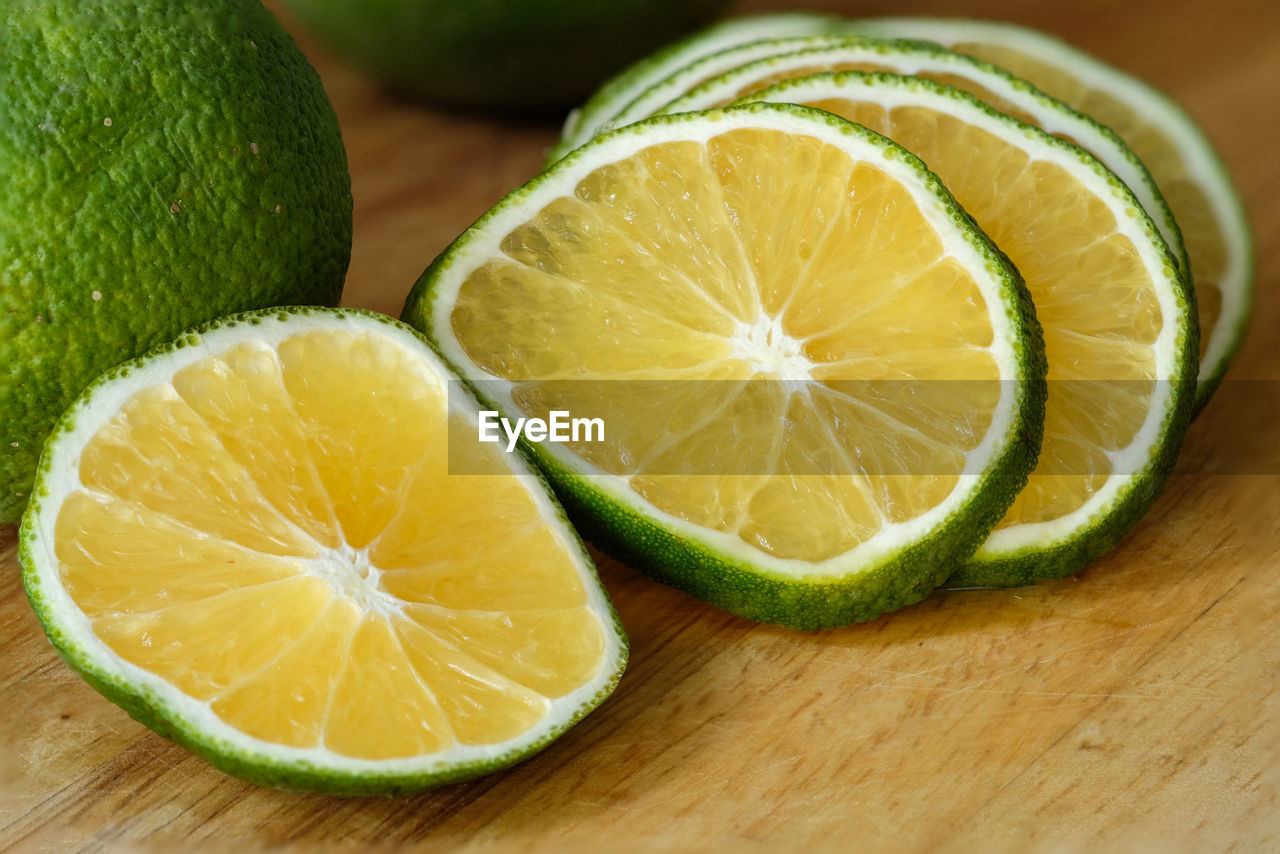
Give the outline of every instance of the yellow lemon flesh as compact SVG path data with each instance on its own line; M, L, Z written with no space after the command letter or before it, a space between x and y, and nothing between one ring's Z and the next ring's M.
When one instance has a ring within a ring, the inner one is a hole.
M219 738L234 746L214 762L262 766L245 776L328 790L401 790L495 766L525 753L586 711L617 677L624 643L582 548L539 481L495 447L485 459L452 462L489 474L450 475L445 431L473 421L464 406L450 406L446 374L409 330L361 313L309 311L225 323L92 388L71 425L56 437L41 480L44 491L23 532L28 584L92 674L118 692L148 695L150 711L199 749Z

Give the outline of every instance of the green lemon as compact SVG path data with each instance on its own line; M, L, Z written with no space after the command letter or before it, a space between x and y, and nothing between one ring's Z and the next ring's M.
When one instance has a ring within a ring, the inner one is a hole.
M352 206L345 154L335 118L315 71L271 16L254 0L220 0L108 2L104 0L18 0L7 5L0 31L0 418L0 522L16 521L25 504L44 437L71 400L100 372L200 322L231 311L289 303L326 304L338 301L350 253Z

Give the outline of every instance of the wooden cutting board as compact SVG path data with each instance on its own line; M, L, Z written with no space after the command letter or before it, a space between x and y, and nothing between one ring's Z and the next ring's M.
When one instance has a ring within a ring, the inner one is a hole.
M434 851L469 843L479 850L560 850L611 843L617 848L902 850L1279 851L1276 690L1280 653L1274 621L1280 599L1280 411L1280 201L1280 7L1269 0L1185 0L1028 4L1016 0L832 2L809 6L851 14L958 14L1014 20L1055 32L1173 93L1210 129L1243 190L1258 240L1257 316L1231 376L1244 383L1219 396L1190 432L1182 468L1147 519L1116 549L1077 578L1014 591L940 593L918 605L850 629L803 634L734 619L596 556L632 641L632 664L614 698L555 745L513 770L405 800L341 799L260 789L227 777L136 723L76 678L53 654L20 590L10 528L0 539L0 850L55 851L235 849L355 850L412 843ZM500 196L534 174L558 129L551 123L513 122L427 110L385 97L298 33L334 99L350 153L356 208L356 233L346 303L398 314L408 288L435 254ZM735 12L780 8L782 3L752 2ZM1235 475L1205 475L1220 458Z

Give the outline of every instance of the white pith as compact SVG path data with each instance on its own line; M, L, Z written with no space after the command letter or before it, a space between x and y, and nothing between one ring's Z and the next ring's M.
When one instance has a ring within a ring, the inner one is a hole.
M1201 338L1208 342L1200 362L1199 378L1206 381L1223 371L1249 316L1253 284L1251 229L1226 169L1206 135L1181 107L1160 91L1133 76L1108 65L1062 41L1039 32L1009 24L965 19L888 18L853 22L860 31L878 35L922 38L947 46L963 43L986 43L1018 51L1070 73L1091 88L1123 101L1162 133L1177 148L1187 174L1208 199L1226 251L1223 271L1219 283L1222 301L1219 317L1212 330L1201 329Z
M1029 547L1050 548L1067 540L1091 525L1121 499L1134 478L1151 470L1163 438L1162 426L1177 403L1173 389L1182 363L1176 340L1191 320L1186 310L1179 304L1177 275L1168 264L1162 241L1131 201L1132 196L1116 185L1117 179L1082 151L1051 141L1040 132L1005 117L994 116L965 99L907 80L887 82L855 77L840 80L803 78L761 92L761 100L794 103L839 99L876 104L888 110L910 105L930 108L976 126L1023 150L1032 159L1053 163L1075 177L1112 211L1119 232L1131 241L1154 284L1161 313L1161 330L1152 346L1157 380L1146 417L1129 445L1116 451L1100 449L1110 462L1112 473L1102 487L1074 512L1050 521L1020 524L995 530L975 555L978 560L995 559Z
M408 331L360 314L304 310L281 322L269 314L257 325L242 323L212 329L185 346L151 358L125 377L100 386L67 413L72 425L49 445L37 514L31 519L30 586L50 627L105 680L131 686L191 731L232 746L225 752L304 770L321 770L374 776L443 773L459 766L482 763L503 756L516 756L589 706L616 676L623 643L614 626L612 611L588 557L541 482L518 456L505 455L511 475L522 483L578 573L591 611L599 621L605 642L598 673L580 687L560 698L547 698L543 719L515 738L487 745L456 744L442 751L411 757L378 760L351 758L321 746L309 748L290 747L256 738L229 725L214 713L209 702L197 700L156 675L123 659L98 638L87 618L60 583L54 531L58 512L67 496L82 486L79 476L79 452L93 436L139 389L168 383L175 374L192 363L223 353L241 341L251 340L277 347L283 340L316 329L344 328L355 332L370 331L395 342L408 357L419 362L440 385L443 394L450 374L428 347ZM403 605L379 586L380 570L368 562L367 551L344 546L325 550L320 559L290 558L305 566L305 573L325 580L364 611L387 615L398 612ZM446 398L451 409L474 421L476 408L466 395L449 392Z
M979 85L1026 113L1047 133L1066 135L1093 154L1131 189L1176 254L1182 253L1182 238L1160 191L1135 155L1091 120L1057 100L1019 86L1005 74L994 72L967 56L923 48L846 41L798 38L772 43L779 52L761 59L754 56L733 61L740 53L734 48L715 56L732 69L694 90L683 88L672 95L675 99L654 109L655 115L707 109L727 102L755 81L779 74L816 65L863 62L876 64L903 75L927 73L951 74Z
M566 152L583 144L599 134L603 125L611 122L619 111L652 86L688 65L727 48L758 41L785 37L818 35L829 30L833 24L833 19L799 13L782 13L727 20L715 25L656 62L646 61L644 72L629 80L626 86L611 94L607 102L588 101L582 108L571 112L564 126L561 145Z
M432 335L445 356L470 378L485 381L485 391L503 411L517 411L508 382L485 372L470 359L454 334L448 318L462 283L485 262L504 255L500 244L506 235L557 198L572 193L578 182L595 170L653 145L679 141L703 143L725 132L741 128L761 128L814 137L884 171L906 188L954 260L971 273L988 307L994 338L988 350L1003 381L1019 377L1016 352L1018 310L987 268L988 260L958 230L948 206L926 186L920 173L892 149L843 127L787 111L719 113L632 127L575 154L572 163L561 162L554 181L544 178L518 199L500 208L459 242L430 292ZM886 521L878 533L847 552L818 562L778 558L747 543L734 534L709 529L652 506L627 485L627 478L609 474L572 453L565 445L543 445L539 448L567 470L590 477L592 486L613 500L654 521L683 538L701 542L730 559L787 578L821 579L846 576L869 569L929 534L968 499L984 473L1014 438L1010 433L1016 414L1014 383L1004 381L990 427L980 443L967 454L965 468L955 488L942 502L914 519L897 523ZM766 338L773 319L760 318L739 336L744 349L768 361L784 355L782 349L764 355L749 342Z
M355 605L360 611L390 618L401 615L404 609L404 602L386 591L381 585L382 570L371 562L368 548L354 549L345 542L336 548L323 548L322 557L302 560L305 574L326 581L337 595L344 597Z
M751 325L740 321L729 341L731 348L729 358L742 360L752 367L756 374L774 377L802 388L805 383L813 381L813 369L818 365L804 356L803 341L787 334L779 318L762 312Z

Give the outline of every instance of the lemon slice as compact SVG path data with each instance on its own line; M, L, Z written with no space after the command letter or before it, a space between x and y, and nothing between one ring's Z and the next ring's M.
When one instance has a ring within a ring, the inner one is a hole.
M1203 131L1173 100L1140 80L1046 34L1011 24L955 19L889 18L855 22L858 29L877 35L922 38L999 65L1113 129L1140 156L1168 200L1187 245L1196 292L1201 330L1199 381L1195 409L1204 407L1225 373L1242 340L1251 310L1254 273L1253 242L1247 216L1226 168Z
M1083 147L1093 154L1131 189L1158 228L1184 275L1189 275L1189 264L1181 232L1167 203L1142 161L1113 131L1022 80L989 63L924 42L900 40L794 38L771 43L777 53L762 59L744 59L751 53L741 49L729 49L713 56L717 66L732 66L730 70L695 87L676 93L671 101L653 110L658 114L700 110L727 105L784 80L824 72L848 71L882 71L915 76L960 88L998 110ZM668 93L680 87L674 75Z
M595 129L595 135L647 118L656 113L669 102L704 83L745 63L774 56L779 53L795 50L794 43L801 40L808 47L842 44L854 39L846 35L828 33L819 35L773 38L741 44L703 56L679 68L647 88L615 112L611 118ZM718 106L723 106L735 99L731 98Z
M652 86L685 67L729 47L786 37L811 36L850 30L850 22L834 16L803 13L779 13L745 17L722 21L671 45L632 65L605 82L582 106L568 115L560 140L549 153L548 165L608 129L630 123L618 120L619 114ZM635 120L645 118L651 110L636 109L633 114ZM714 76L720 71L710 71L706 76ZM766 48L759 56L769 55ZM655 108L666 101L661 98Z
M882 137L818 110L755 104L746 108L661 118L629 126L586 145L507 197L441 255L414 288L403 316L424 331L482 398L513 419L556 410L604 418L605 443L527 443L586 536L639 570L741 616L803 628L842 625L920 599L982 541L1024 481L1038 445L1043 367L1038 330L1017 275L914 156Z
M1004 519L967 565L948 582L950 586L1009 586L1072 573L1115 544L1145 513L1171 469L1187 427L1195 386L1197 331L1193 297L1160 236L1127 187L1086 151L994 110L958 89L918 78L882 73L840 72L787 80L749 98L817 106L883 133L920 155L1023 274L1044 328L1049 382L1043 445L1035 472Z
M27 592L56 649L94 686L145 724L188 747L229 773L271 785L349 794L400 794L506 766L539 750L601 702L616 683L625 664L626 640L585 551L542 481L515 457L480 446L468 467L484 476L450 475L444 449L448 424L474 420L474 403L464 394L448 393L448 373L414 332L386 317L355 311L292 309L242 315L216 322L103 376L67 412L48 444L21 532L20 549Z

